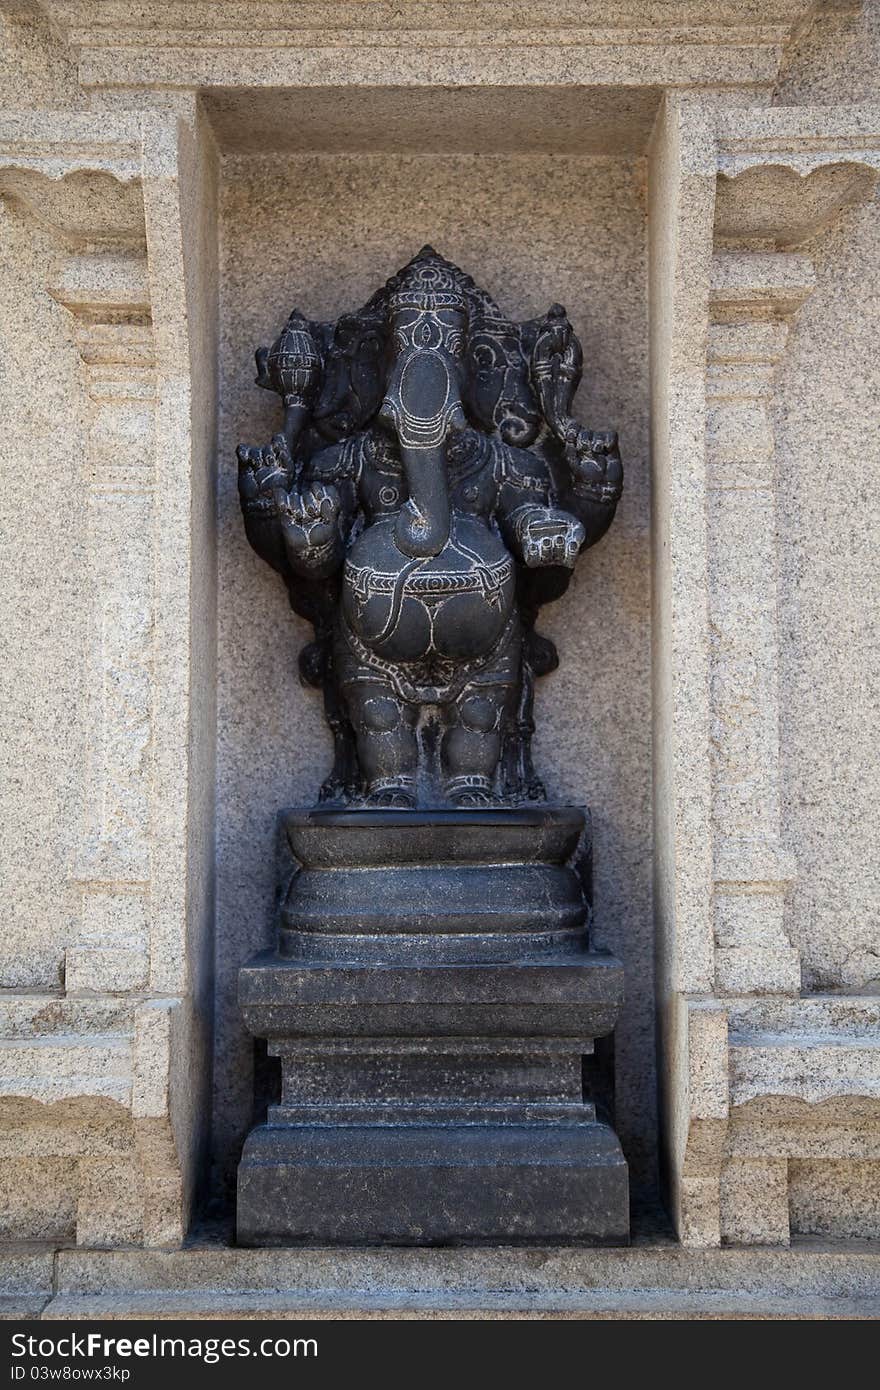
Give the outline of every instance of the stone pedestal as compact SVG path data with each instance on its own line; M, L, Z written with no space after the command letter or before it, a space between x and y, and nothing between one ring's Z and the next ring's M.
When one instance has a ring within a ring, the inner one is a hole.
M282 907L278 951L257 956L240 971L239 996L247 1025L282 1061L282 1100L246 1141L238 1178L238 1240L249 1245L312 1243L625 1242L628 1237L628 1172L616 1137L584 1092L582 1059L614 1026L622 995L622 967L613 957L588 950L589 825L577 808L538 808L528 810L293 812L285 815L286 836L299 866Z

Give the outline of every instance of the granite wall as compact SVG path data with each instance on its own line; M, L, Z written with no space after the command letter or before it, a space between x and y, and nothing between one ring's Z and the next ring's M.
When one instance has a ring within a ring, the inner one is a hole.
M880 740L880 577L875 559L880 477L880 415L877 408L877 365L880 360L880 193L806 247L816 263L817 287L799 315L776 393L780 509L782 662L781 708L787 833L798 855L798 881L790 902L791 933L802 953L805 989L877 992L880 985L880 825L876 813L877 785L870 752ZM775 99L780 105L878 99L880 95L880 9L872 4L860 12L832 13L819 19L793 48L780 78Z
M778 382L776 415L779 479L781 681L780 698L785 835L797 854L798 876L788 904L790 935L801 952L804 988L811 993L875 996L880 992L880 825L877 815L876 750L880 737L880 576L876 562L880 449L877 374L880 358L880 195L875 195L806 247L816 266L816 287L799 316ZM793 48L781 74L775 99L779 105L879 100L880 94L880 8L868 4L864 9L821 16ZM831 1162L801 1161L791 1165L791 1230L813 1235L876 1236L880 1228L878 1164L867 1158Z
M60 260L56 239L17 208L4 201L0 207L0 403L4 425L0 448L6 485L0 495L4 582L0 589L0 624L14 661L4 661L0 673L0 708L4 714L0 753L4 832L0 852L1 879L11 890L4 895L4 930L0 938L0 989L55 989L61 985L65 946L75 930L80 895L68 881L82 814L83 684L85 676L86 610L80 599L84 583L85 503L79 483L84 459L81 369L64 310L50 299L45 290ZM0 78L4 108L74 107L86 104L69 57L53 42L44 18L0 15ZM32 471L34 453L41 459L42 486L10 485Z
M0 748L0 779L3 789L2 880L6 886L0 942L0 988L57 989L62 983L63 952L75 929L80 896L69 880L83 811L84 691L87 669L87 610L83 603L86 508L81 481L84 462L84 416L80 366L64 310L50 299L44 288L58 264L58 252L48 231L34 226L20 211L6 206L0 209L0 409L4 423L0 448L5 485L0 496L4 581L0 588L0 619L8 656L0 665L0 702L4 725Z

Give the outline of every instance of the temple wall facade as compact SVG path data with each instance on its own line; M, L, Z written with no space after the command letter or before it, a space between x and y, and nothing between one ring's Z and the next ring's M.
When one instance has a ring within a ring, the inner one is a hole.
M103 1252L128 1250L124 1287L151 1288L150 1250L176 1251L213 1220L228 1247L231 1179L251 1113L256 1057L236 1004L237 967L272 936L275 811L310 801L330 753L317 695L300 687L295 663L307 626L284 607L280 583L247 547L236 498L234 446L270 437L277 405L253 385L252 349L273 339L291 308L327 320L358 302L427 241L466 269L519 319L563 301L585 349L579 416L620 431L626 487L615 525L540 622L564 657L538 690L537 762L553 798L593 808L595 941L624 960L628 992L614 1041L615 1118L637 1198L661 1244L696 1260L775 1246L760 1287L782 1286L800 1243L880 1239L880 932L875 750L880 722L877 564L880 318L880 18L877 5L781 0L764 14L735 0L675 1L648 31L637 4L532 6L528 19L499 3L301 6L227 3L105 4L20 0L0 6L0 393L4 453L2 623L9 649L0 704L0 809L5 928L0 937L0 1221L9 1296L46 1309L52 1297L87 1300ZM20 1242L44 1243L25 1263Z

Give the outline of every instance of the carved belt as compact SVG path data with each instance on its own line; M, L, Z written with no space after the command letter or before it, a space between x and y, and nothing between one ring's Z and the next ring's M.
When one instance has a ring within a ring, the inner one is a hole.
M508 556L491 564L482 564L471 569L460 571L436 571L417 569L405 575L401 586L401 572L379 571L370 566L359 567L347 562L345 568L345 577L358 604L363 607L372 596L384 594L394 595L400 589L400 596L417 598L423 602L434 600L439 601L455 595L479 592L490 606L500 606L504 590L513 575L513 562Z

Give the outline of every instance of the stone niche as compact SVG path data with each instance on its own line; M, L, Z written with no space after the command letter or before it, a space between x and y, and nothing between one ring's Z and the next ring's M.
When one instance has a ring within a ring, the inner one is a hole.
M218 99L209 109L221 147L219 190L220 377L218 551L217 976L214 1147L224 1177L233 1171L252 1110L252 1040L244 1033L234 991L242 959L272 941L275 809L309 803L329 766L330 746L317 696L299 685L295 656L310 629L284 608L283 585L253 555L242 532L233 464L238 441L268 437L276 427L275 401L253 386L252 345L274 337L292 307L322 320L368 298L373 286L428 241L482 283L513 317L528 318L556 300L563 302L584 346L585 369L576 409L597 428L619 426L627 481L614 529L590 555L564 598L543 611L543 628L560 644L561 668L539 683L536 756L552 801L593 806L596 940L626 959L626 1003L615 1037L617 1075L616 1120L637 1186L655 1181L656 1135L650 862L650 704L647 252L645 139L652 108L650 94L627 113L603 110L614 138L596 123L604 104L574 102L570 93L419 93L416 99L392 89L359 93L342 102L321 93L254 103Z

